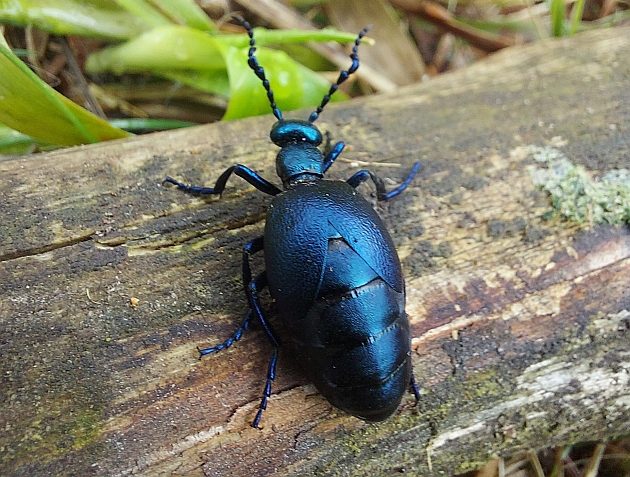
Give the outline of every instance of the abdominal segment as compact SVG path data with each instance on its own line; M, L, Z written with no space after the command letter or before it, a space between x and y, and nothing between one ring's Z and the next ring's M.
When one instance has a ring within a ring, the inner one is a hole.
M404 293L395 291L364 262L342 238L330 239L326 264L318 298L305 316L291 324L295 352L320 392L334 405L356 416L372 421L384 419L395 411L408 385L411 373L409 324L404 309Z

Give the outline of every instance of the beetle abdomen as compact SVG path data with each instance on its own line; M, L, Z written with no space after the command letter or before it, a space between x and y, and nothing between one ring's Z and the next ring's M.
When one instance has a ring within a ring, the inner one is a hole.
M395 411L409 383L411 368L409 357L410 351L409 325L404 309L404 293L396 291L374 272L358 254L341 238L329 239L323 278L317 298L303 318L291 322L290 326L295 348L312 380L323 395L334 405L358 417L372 421L384 420Z

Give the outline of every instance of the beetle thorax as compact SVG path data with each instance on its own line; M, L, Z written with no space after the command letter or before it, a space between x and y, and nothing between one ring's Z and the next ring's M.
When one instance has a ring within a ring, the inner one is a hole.
M281 148L276 159L276 167L277 173L286 187L293 183L314 180L323 177L323 154L317 147L322 143L322 133L310 122L298 120L277 121L273 127L270 134L272 141Z
M279 152L276 159L276 170L285 187L291 183L323 177L323 155L319 149L309 144L301 143L290 144L282 148Z

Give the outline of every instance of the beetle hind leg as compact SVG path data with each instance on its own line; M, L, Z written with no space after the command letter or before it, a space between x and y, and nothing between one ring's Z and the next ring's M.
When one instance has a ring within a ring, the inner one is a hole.
M269 363L268 367L267 376L262 398L260 403L259 408L253 421L251 426L255 428L259 428L259 424L263 413L267 406L268 400L271 395L271 387L272 383L275 378L276 374L276 369L278 353L278 348L274 347Z
M415 399L415 405L416 403L416 406L420 399L420 391L415 379L415 377L412 372L409 385L410 392L414 395Z

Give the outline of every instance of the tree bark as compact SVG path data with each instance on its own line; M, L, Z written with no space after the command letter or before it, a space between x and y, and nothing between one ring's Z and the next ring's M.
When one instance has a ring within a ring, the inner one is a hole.
M261 431L249 427L259 403L271 348L257 326L230 350L198 361L195 345L217 344L232 333L246 311L240 271L242 245L262 233L268 199L240 180L231 180L221 200L194 198L160 185L166 175L209 186L229 164L244 163L273 179L275 147L268 140L271 117L216 124L32 156L0 160L2 211L0 253L1 386L0 391L0 475L399 475L443 475L475 468L491 457L525 449L615 436L629 432L630 234L627 227L580 225L547 213L553 208L548 196L536 188L531 177L531 146L553 147L595 174L630 166L630 28L618 28L509 49L467 69L390 94L330 106L318 125L349 145L329 174L342 180L365 166L397 183L416 159L425 165L421 175L402 196L377 208L393 235L406 275L407 309L412 325L415 375L423 393L417 407L409 396L395 415L381 424L367 424L332 408L305 379L290 355L281 353L278 374Z

